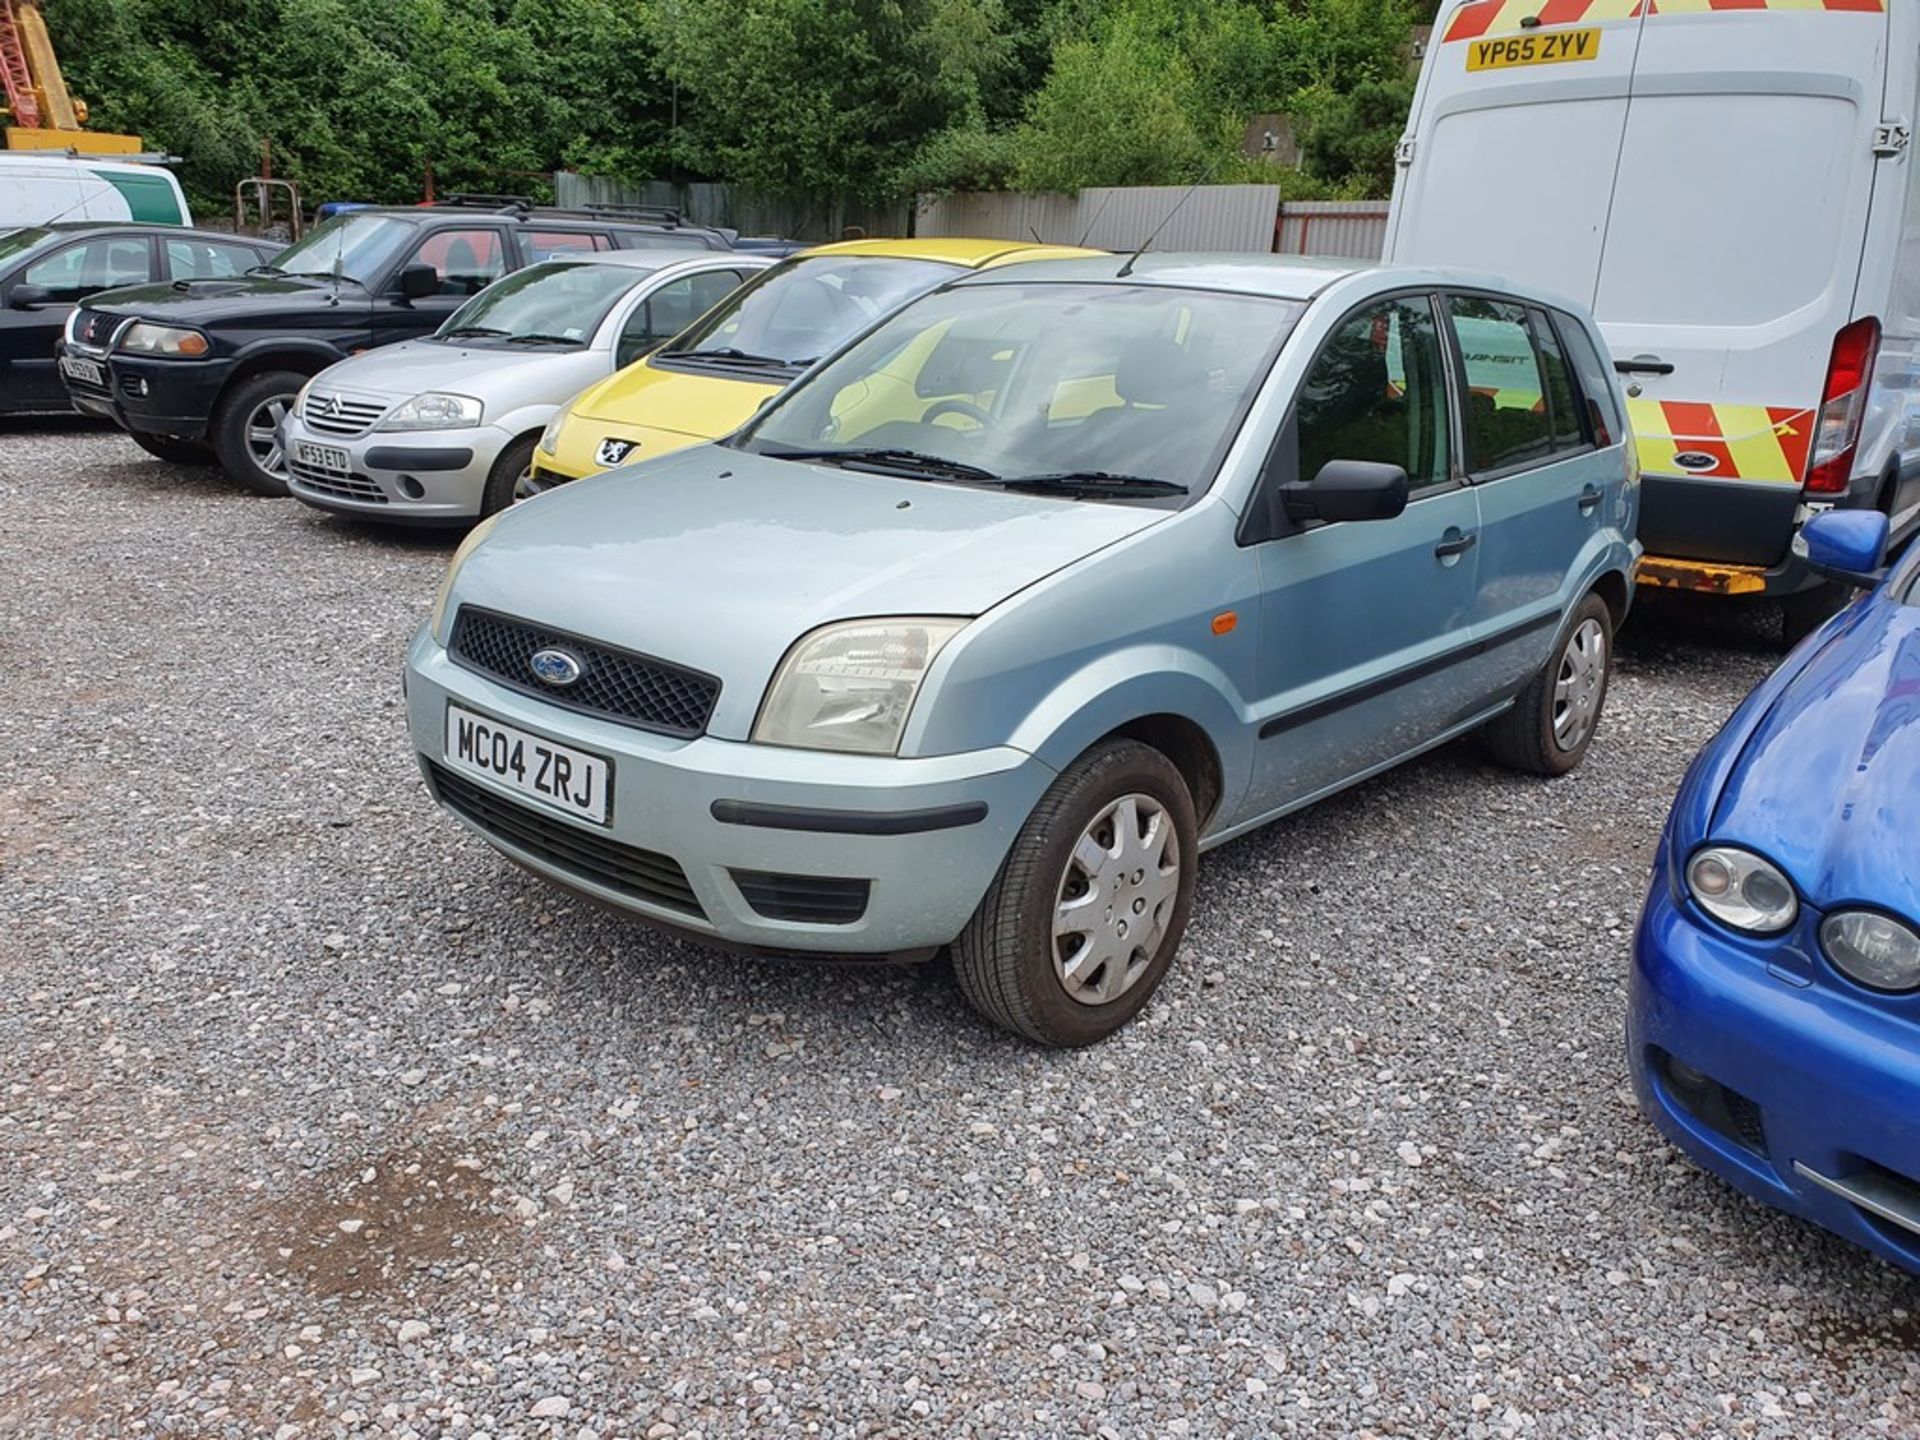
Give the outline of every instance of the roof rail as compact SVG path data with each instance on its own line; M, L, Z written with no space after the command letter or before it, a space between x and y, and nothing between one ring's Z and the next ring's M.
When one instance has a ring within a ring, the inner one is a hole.
M597 203L584 206L585 213L615 217L621 216L650 220L670 225L679 225L684 223L682 214L677 208L643 204Z
M476 208L522 212L535 208L535 202L531 196L464 192L456 192L437 198L432 203L433 208Z

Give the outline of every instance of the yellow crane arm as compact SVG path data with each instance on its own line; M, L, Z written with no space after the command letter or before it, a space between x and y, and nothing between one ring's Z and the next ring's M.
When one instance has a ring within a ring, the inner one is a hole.
M78 130L85 121L84 111L78 109L65 84L45 21L36 0L10 0L14 21L42 109L41 126L58 130Z

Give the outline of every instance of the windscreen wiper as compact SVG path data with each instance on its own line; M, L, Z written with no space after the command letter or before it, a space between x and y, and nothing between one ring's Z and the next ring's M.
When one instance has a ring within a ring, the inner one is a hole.
M1149 498L1189 494L1189 486L1162 479L1100 471L1068 471L1001 478L997 483L1004 489L1065 493L1093 498Z
M509 336L511 332L502 329L486 326L468 325L441 332L437 338L446 339L478 337L498 337Z
M656 358L675 359L686 361L711 361L769 367L792 368L795 363L779 357L756 354L729 347L707 350L675 349L656 351Z
M836 447L832 448L764 451L771 458L872 469L912 476L999 484L999 478L991 471L959 461L899 447Z
M287 273L278 266L268 263L261 263L248 268L244 273L248 275L286 275Z
M506 343L517 344L559 344L576 345L585 343L581 338L562 335L535 332L510 334Z

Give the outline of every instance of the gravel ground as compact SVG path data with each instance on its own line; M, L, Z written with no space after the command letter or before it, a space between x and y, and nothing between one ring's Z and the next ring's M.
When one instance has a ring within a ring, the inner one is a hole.
M695 1434L1553 1436L1920 1434L1914 1282L1825 1235L1760 1210L1678 1159L1634 1113L1619 1044L1627 945L1657 827L1686 760L1772 662L1757 619L1642 613L1626 638L1610 712L1587 767L1552 785L1513 777L1459 745L1214 854L1204 867L1190 946L1142 1024L1090 1054L1037 1053L977 1022L942 971L778 966L703 952L572 901L513 869L429 808L404 741L397 668L450 544L359 529L147 459L115 434L54 424L0 430L0 1053L6 1056L0 1187L0 1432L31 1435L640 1437Z

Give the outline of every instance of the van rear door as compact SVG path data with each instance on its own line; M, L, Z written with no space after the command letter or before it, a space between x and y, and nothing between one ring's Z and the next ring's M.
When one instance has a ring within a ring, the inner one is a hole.
M1876 0L1813 6L1760 0L1738 9L1719 0L1664 0L1642 28L1594 309L1616 360L1646 365L1625 375L1647 488L1640 530L1650 555L1768 566L1785 557L1833 338L1851 320L1875 176L1874 132L1883 117L1888 15Z
M1642 0L1468 0L1449 6L1434 29L1433 52L1425 63L1409 131L1414 147L1397 176L1386 255L1389 261L1458 266L1526 279L1591 304L1601 261L1618 154L1627 119L1631 81L1642 28Z

